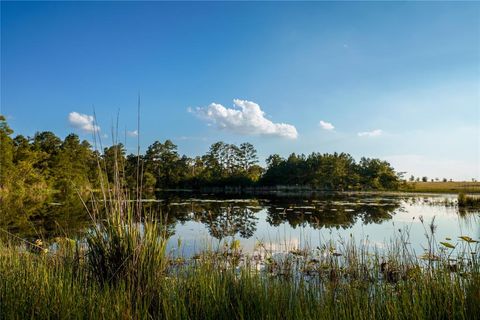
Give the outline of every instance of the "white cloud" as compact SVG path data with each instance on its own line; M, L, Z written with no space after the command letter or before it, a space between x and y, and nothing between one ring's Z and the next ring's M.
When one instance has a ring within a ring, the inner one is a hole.
M220 104L213 103L206 107L201 107L193 109L189 108L188 111L196 115L212 124L215 124L218 128L227 130L244 135L264 135L277 136L291 139L295 139L299 136L295 126L284 123L274 123L265 117L265 112L263 112L258 104L250 101L235 99L233 108L227 108Z
M331 123L323 121L324 120L320 120L319 125L322 129L331 131L332 130L335 128Z
M209 140L205 137L191 136L181 136L174 139L177 140L190 140L194 141L196 140L201 141L205 141Z
M71 112L68 116L68 120L70 124L74 127L82 130L86 132L95 132L100 131L100 127L96 125L95 124L94 117L90 115L83 114L75 112Z
M375 137L379 136L383 134L383 131L380 129L376 129L376 130L364 132L359 132L358 135L360 137L366 136L367 137Z
M127 131L127 135L131 137L137 137L138 135L138 130L133 130L135 131Z

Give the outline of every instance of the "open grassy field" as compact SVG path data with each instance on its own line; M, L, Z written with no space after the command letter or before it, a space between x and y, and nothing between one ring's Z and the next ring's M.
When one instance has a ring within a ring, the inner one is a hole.
M451 193L461 193L459 192L468 193L480 193L480 182L477 182L453 181L451 182L407 182L408 190L404 191L423 192L428 192Z

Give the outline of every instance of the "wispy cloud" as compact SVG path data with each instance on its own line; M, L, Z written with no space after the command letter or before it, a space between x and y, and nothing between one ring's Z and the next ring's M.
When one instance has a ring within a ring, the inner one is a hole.
M377 129L375 130L363 132L359 132L358 135L360 137L375 137L379 136L383 134L383 131L381 129Z
M319 125L322 129L330 131L334 129L335 128L332 123L326 122L322 120L320 120Z
M194 140L201 141L205 141L209 140L205 137L191 136L179 136L181 137L177 137L176 140L181 140L185 141L189 140L196 141Z
M127 131L127 135L131 137L137 137L138 135L138 130L133 130L135 131Z
M89 133L96 132L100 131L100 127L96 125L95 124L94 117L90 115L83 114L76 112L71 112L68 116L68 120L71 125L76 128Z
M189 108L188 111L198 116L202 119L216 125L218 128L244 135L263 135L276 136L291 139L297 139L298 133L294 125L283 123L274 123L265 117L265 112L263 112L258 104L250 101L235 99L233 108L227 108L220 104L213 103L206 107L200 107L193 109Z

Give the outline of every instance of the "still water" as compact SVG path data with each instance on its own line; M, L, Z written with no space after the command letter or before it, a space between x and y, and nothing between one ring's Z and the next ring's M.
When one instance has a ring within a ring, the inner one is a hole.
M271 249L279 251L305 247L314 248L331 240L348 239L352 236L358 241L366 242L380 249L388 246L392 239L399 234L399 230L408 230L410 244L415 251L421 253L427 245L425 233L433 219L436 227L435 237L438 242L446 239L455 244L459 236L469 236L476 240L480 239L480 210L460 210L456 204L456 195L408 194L378 194L294 195L285 195L238 198L188 194L164 193L145 201L144 206L161 216L163 221L167 223L171 236L168 249L171 253L189 256L207 247L215 248L225 241L239 240L244 251L251 253L259 242ZM31 240L41 238L54 241L54 237L63 236L80 239L92 224L79 200L72 199L64 202L52 202L17 208L11 206L2 208L0 224L2 231L1 238L16 236Z

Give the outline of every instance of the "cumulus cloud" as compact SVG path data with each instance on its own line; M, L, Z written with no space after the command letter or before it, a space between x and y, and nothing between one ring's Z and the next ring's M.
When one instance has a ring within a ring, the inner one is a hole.
M94 117L90 115L83 114L75 112L71 112L68 116L68 120L71 125L76 128L90 133L100 131L100 127L96 125L95 124Z
M138 135L138 130L133 130L135 131L127 131L127 135L131 137L137 137Z
M383 134L383 131L381 129L377 129L375 130L363 132L359 132L358 135L360 137L375 137L379 136Z
M322 129L331 131L332 130L335 128L331 123L323 121L324 120L320 120L319 125Z
M298 135L296 128L292 125L284 123L274 123L265 117L265 112L263 112L258 104L250 101L235 99L233 108L227 108L220 104L213 103L206 107L199 107L194 109L190 108L187 110L221 129L245 135L264 135L277 136L290 139L296 139Z

